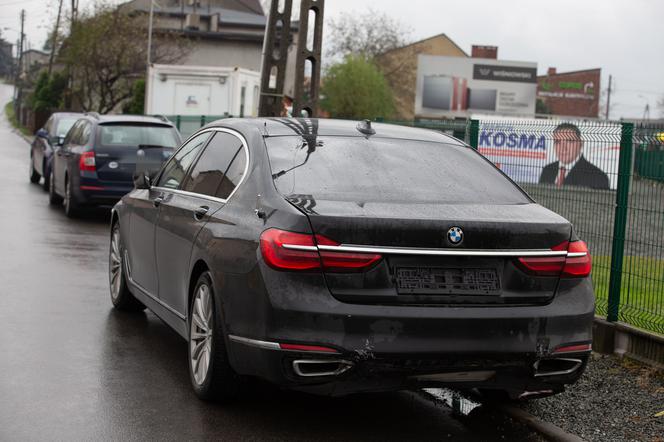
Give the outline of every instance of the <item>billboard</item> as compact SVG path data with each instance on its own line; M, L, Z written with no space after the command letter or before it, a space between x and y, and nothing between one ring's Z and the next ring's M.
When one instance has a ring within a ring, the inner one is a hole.
M553 67L548 75L538 77L537 99L541 103L538 110L539 113L566 116L573 116L597 118L599 110L600 87L601 69L596 69L563 73L556 73Z
M418 63L415 104L415 115L432 118L441 117L468 117L474 113L507 115L534 116L537 85L537 63L505 61L488 59L423 55L418 55Z
M600 137L597 124L592 122L573 122L580 134L578 138L573 130L556 134L560 121L532 119L513 120L483 119L480 124L478 143L478 150L517 183L536 184L549 184L561 187L571 186L592 188L605 190L616 189L617 183L621 133L620 124L602 125ZM560 144L561 134L565 143L562 148ZM559 144L555 145L556 138Z

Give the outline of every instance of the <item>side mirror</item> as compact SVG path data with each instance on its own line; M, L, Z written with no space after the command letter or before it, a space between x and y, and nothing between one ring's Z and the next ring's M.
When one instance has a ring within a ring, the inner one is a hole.
M136 189L151 189L151 180L147 173L143 171L135 172L133 179L134 185Z
M45 129L41 128L42 129L38 129L36 133L36 136L40 138L48 138L48 133Z
M63 146L64 144L65 137L64 135L60 135L56 137L58 138L57 139L56 144L58 146Z

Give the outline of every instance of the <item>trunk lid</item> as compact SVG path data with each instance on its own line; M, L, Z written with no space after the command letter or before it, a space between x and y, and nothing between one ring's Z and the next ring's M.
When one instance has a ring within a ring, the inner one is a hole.
M571 239L571 225L567 220L537 204L518 204L506 205L381 203L317 200L299 197L287 199L308 216L314 233L325 236L344 246L366 246L365 250L381 254L384 258L371 269L359 274L325 272L326 281L333 295L344 302L395 304L515 304L548 302L554 294L560 278L532 276L521 270L516 261L518 254L546 250ZM458 226L462 231L463 238L456 246L448 238L448 230Z
M148 145L140 145L138 146L116 146L112 147L102 146L95 148L95 162L98 177L100 181L111 183L133 183L134 172L146 170L153 172L157 171L161 166L172 154L174 150L172 147Z

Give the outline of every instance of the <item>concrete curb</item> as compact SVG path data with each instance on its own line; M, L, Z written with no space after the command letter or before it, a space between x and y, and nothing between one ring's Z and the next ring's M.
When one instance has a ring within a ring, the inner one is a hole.
M585 440L578 436L567 432L561 428L551 423L543 421L522 409L512 405L502 404L497 406L497 409L514 419L523 423L535 431L552 441L561 442L582 442Z
M557 442L584 442L584 440L578 436L567 432L561 428L551 423L543 421L535 416L520 408L514 405L508 404L497 404L492 406L511 418L522 423L549 440ZM424 390L419 390L421 394L438 403L448 406L449 405L438 397Z

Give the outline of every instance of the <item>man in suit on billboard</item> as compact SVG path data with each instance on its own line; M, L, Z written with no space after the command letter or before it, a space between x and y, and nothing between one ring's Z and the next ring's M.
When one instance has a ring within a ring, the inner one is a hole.
M576 125L569 123L563 123L556 127L553 133L554 149L558 161L551 163L544 167L539 180L540 184L554 184L559 187L566 186L581 186L605 190L609 190L609 180L607 174L584 158L583 153L583 143L580 130Z

